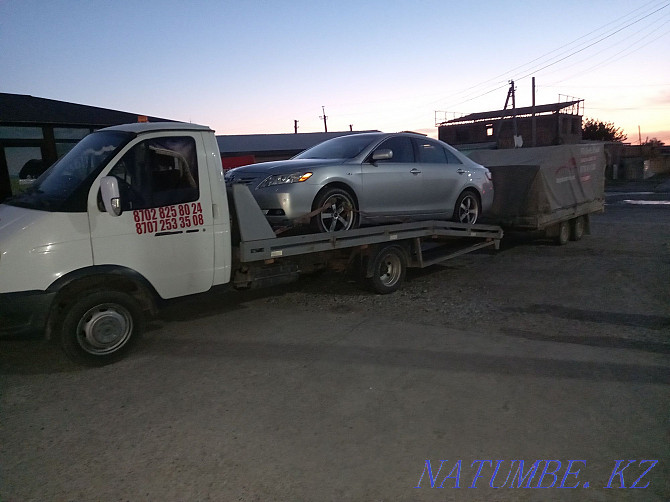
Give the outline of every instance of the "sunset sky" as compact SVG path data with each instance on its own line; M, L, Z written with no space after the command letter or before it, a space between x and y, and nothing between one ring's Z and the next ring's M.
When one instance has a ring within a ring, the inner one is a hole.
M219 134L292 133L295 120L299 120L299 132L323 132L322 105L327 115L328 131L377 129L385 131L414 130L436 136L436 110L439 120L473 112L503 109L510 79L517 84L516 106L531 105L531 76L536 78L538 105L573 98L584 99L584 117L610 122L623 129L632 143L652 137L670 144L670 1L599 0L550 2L474 1L335 1L145 1L0 0L0 92L23 94L210 125Z

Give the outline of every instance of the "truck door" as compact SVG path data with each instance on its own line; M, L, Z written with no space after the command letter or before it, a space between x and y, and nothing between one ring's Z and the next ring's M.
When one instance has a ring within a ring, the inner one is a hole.
M138 272L151 282L161 297L168 298L205 291L211 287L213 278L214 248L213 216L206 157L201 133L176 131L143 135L131 142L101 174L118 178L123 213L116 218L105 212L100 194L100 182L95 182L89 195L88 208L94 265L110 264L123 266Z

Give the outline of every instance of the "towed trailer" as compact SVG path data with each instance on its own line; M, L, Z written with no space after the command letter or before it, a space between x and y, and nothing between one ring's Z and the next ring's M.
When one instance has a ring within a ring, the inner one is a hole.
M495 189L493 205L484 221L499 225L507 231L540 231L562 245L571 240L578 240L590 232L590 214L604 212L604 184L605 156L603 143L572 144L530 148L494 150L474 150L466 153L471 159L487 167L491 172Z

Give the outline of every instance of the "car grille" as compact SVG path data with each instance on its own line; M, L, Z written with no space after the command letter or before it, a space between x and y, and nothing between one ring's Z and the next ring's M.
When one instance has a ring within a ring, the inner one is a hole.
M251 187L255 187L263 181L267 176L267 174L245 173L247 174L239 174L241 175L234 174L226 178L226 185L239 184L243 184Z

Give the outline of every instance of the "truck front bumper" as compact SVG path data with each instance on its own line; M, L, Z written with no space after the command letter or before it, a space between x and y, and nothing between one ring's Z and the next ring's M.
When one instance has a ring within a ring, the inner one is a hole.
M56 294L55 292L37 291L22 291L24 292L4 293L0 294L0 336L32 334L44 331L50 308Z

